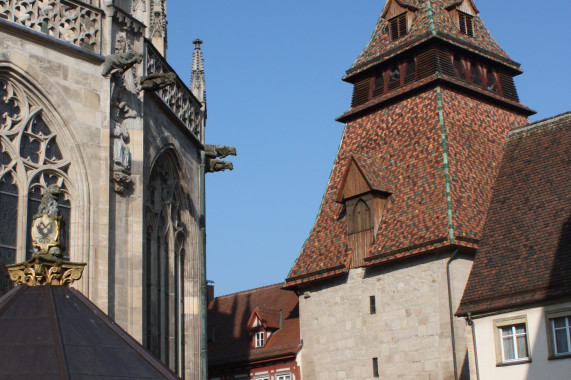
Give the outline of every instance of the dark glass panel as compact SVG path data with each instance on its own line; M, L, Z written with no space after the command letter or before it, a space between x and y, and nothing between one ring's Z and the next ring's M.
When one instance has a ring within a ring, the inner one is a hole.
M4 81L0 81L0 125L4 125L8 118L13 118L17 117L20 113L20 109L16 104L13 99L8 100L7 97L8 94L6 90L6 84Z
M46 158L53 161L59 161L63 159L63 157L55 139L56 138L53 138L48 141L46 148Z
M12 161L12 159L8 153L1 150L3 149L1 143L0 144L0 166L5 166L9 165Z
M11 249L0 247L0 297L12 288L13 284L9 277L8 272L5 265L15 263L16 249Z
M51 132L41 117L37 116L33 121L31 127L31 132L36 135L43 136L48 136L52 133Z
M15 249L17 240L17 228L18 206L18 197L17 192L10 192L0 191L0 247Z
M28 135L24 135L22 138L20 148L20 157L26 158L35 163L39 162L40 151L41 149L41 145L40 141L32 136Z

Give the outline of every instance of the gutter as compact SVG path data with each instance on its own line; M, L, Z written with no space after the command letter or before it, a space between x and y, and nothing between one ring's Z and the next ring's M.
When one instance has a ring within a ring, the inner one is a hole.
M206 240L205 217L205 167L206 159L205 152L202 148L200 151L200 193L199 218L200 240L200 253L199 257L200 265L200 278L201 308L200 339L200 359L202 367L202 380L208 380L208 374L207 341L207 291L206 268Z
M454 375L454 379L458 380L457 356L456 349L455 337L454 324L454 315L452 307L452 289L450 275L450 264L456 257L459 252L459 248L456 249L448 260L446 265L447 279L448 298L449 306L449 313L451 334L451 338L453 357Z
M476 376L477 380L480 380L479 372L479 368L477 350L477 346L475 330L475 326L471 317L471 312L468 312L467 317L467 322L470 327L471 325L472 339L473 339L474 353L475 364Z

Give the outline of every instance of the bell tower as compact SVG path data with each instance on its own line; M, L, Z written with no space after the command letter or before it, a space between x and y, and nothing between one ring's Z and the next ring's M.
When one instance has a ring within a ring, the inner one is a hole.
M300 291L301 332L304 337L305 374L346 371L343 362L359 369L364 378L370 378L372 367L392 377L422 375L458 379L467 377L465 322L455 318L452 311L458 306L478 243L508 131L528 123L527 117L535 112L520 103L513 79L523 71L494 40L480 19L478 9L472 0L388 0L367 46L344 75L343 80L353 85L351 108L336 119L345 124L344 133L317 219L286 281L286 287ZM366 329L355 328L350 335L358 337L358 348L345 347L347 358L335 358L339 351L326 342L346 341L341 331L367 318ZM434 360L435 368L419 373L408 359L418 354L425 363ZM382 300L374 316L369 315L371 299ZM339 326L327 325L333 319ZM413 349L423 342L424 349ZM352 372L351 378L361 378Z

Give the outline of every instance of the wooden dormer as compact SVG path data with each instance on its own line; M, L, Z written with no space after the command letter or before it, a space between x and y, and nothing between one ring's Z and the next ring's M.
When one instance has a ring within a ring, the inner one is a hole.
M371 178L375 175L371 171L366 158L352 156L345 170L337 196L337 202L345 204L347 227L348 248L352 253L350 265L352 268L362 266L369 246L373 243L378 229L389 193L380 189L378 184L374 183Z
M389 22L389 29L391 38L393 41L398 39L408 33L414 19L414 12L416 9L397 0L389 0L389 3L385 7L381 18L383 18Z
M462 0L453 4L447 9L451 18L458 29L461 33L469 36L474 38L474 32L473 19L477 16L479 12L472 0Z
M261 348L265 346L275 331L281 329L282 321L282 310L275 310L255 308L249 318L246 327L251 337L251 348Z

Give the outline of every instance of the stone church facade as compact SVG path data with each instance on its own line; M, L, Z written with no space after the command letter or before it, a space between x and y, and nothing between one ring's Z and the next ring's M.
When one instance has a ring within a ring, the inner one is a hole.
M369 43L342 79L354 85L351 109L338 118L346 127L316 221L285 283L285 288L296 290L299 295L301 339L301 377L306 380L321 379L466 379L470 377L466 321L455 316L471 269L508 132L529 122L527 117L535 112L520 103L512 78L521 73L519 66L492 38L479 17L476 5L472 0L388 0Z
M198 378L202 370L200 351L202 298L200 213L201 169L206 111L200 41L196 41L193 69L193 93L166 62L166 0L38 0L32 1L0 0L0 219L0 271L7 264L24 261L32 255L29 237L30 220L46 187L55 183L61 187L60 207L67 222L67 252L71 261L88 263L87 268L77 288L179 375L187 379ZM6 274L2 271L0 281L6 287Z

